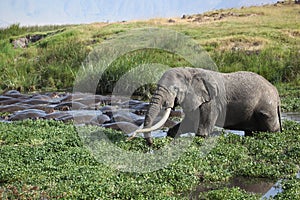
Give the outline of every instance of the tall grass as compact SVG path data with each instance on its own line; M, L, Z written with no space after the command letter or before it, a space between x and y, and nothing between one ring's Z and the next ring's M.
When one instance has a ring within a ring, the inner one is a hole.
M4 39L8 38L12 36L16 36L20 35L34 32L38 32L51 31L60 29L72 26L70 25L56 25L36 26L20 26L20 24L13 24L6 28L0 28L0 39Z
M103 72L100 66L99 69L92 68L87 70L86 74L81 77L78 77L78 84L87 84L86 81L97 81L96 91L89 91L103 94L112 93L115 88L116 83L120 80L121 77L126 76L127 72L136 73L133 70L136 68L147 70L147 73L139 74L131 78L128 77L128 80L123 80L123 84L122 87L124 91L128 91L132 85L142 80L138 79L144 79L143 81L147 80L151 83L151 80L158 80L159 77L154 76L162 75L158 66L158 65L165 69L171 67L188 66L192 65L186 61L179 56L171 53L160 50L154 49L145 49L128 53L118 58L109 65ZM152 90L156 87L150 84L140 88L135 92L135 95L145 95L149 94L151 90ZM147 66L152 69L147 69L142 66ZM99 75L99 76L92 78L93 75ZM83 90L88 91L87 87Z
M72 30L62 32L49 37L33 44L29 44L29 47L25 49L15 49L11 43L12 38L17 38L16 35L20 35L21 38L24 33L34 35L38 31L46 31L61 30L62 26L28 27L20 27L17 25L13 25L8 28L0 31L3 39L0 43L1 48L0 53L0 68L2 72L1 77L0 86L2 90L9 89L17 89L22 91L43 90L50 90L65 89L71 87L74 81L76 73L85 57L88 55L88 47L83 41L79 40L76 31Z
M224 72L245 71L250 71L255 72L263 76L267 79L273 83L282 83L280 82L289 83L300 84L300 54L299 49L294 48L292 49L286 49L275 47L270 47L258 52L236 51L214 52L212 56L218 66L220 71Z

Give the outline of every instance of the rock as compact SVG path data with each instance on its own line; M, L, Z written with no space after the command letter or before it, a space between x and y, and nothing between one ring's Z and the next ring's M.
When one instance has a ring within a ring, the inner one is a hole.
M36 109L26 109L28 110L19 111L13 114L15 115L11 116L9 120L14 121L18 120L33 119L39 119L45 117L46 115L45 111L40 110Z
M6 92L2 95L15 98L23 98L21 99L29 98L29 96L24 94L22 94L18 91L14 90L11 90Z
M98 110L100 111L104 114L108 115L111 119L112 116L114 111L118 110L117 109L116 107L108 105L104 106Z
M112 123L104 124L101 126L105 128L110 128L116 130L121 131L127 134L131 133L138 129L139 128L138 126L133 124L129 122L116 122Z
M9 100L13 98L12 97L0 95L0 102L5 100Z
M14 48L27 48L29 43L29 39L27 37L24 37L16 39L11 42L13 44Z
M36 109L45 111L47 114L50 113L56 112L55 111L53 106L43 105L32 105L34 106L29 106L30 109Z
M27 35L27 36L12 40L11 41L12 45L13 43L14 48L24 48L28 47L29 42L30 43L34 43L48 36L48 35L52 35L57 33L62 31L60 30L55 32L43 34Z
M35 34L37 35L27 36L29 40L29 41L33 43L38 41L44 38L45 37L47 36L44 34Z
M49 98L54 99L59 98L57 99L62 98L59 94L60 93L54 92L47 92L49 93L45 93L45 95L51 97Z
M148 108L150 104L147 102L140 102L140 103L135 105L135 106L132 107L132 109L139 111L146 111Z
M68 115L57 118L56 119L56 120L61 121L66 123L67 122L73 121L73 119L74 119L72 115L68 114Z
M4 95L15 95L16 94L21 95L21 93L19 91L15 90L10 90L6 92L5 91Z
M105 123L111 122L111 121L110 117L104 114L100 114L102 115L98 115L91 120L91 122L93 122L97 124L101 125Z
M68 102L72 101L73 97L71 94L67 94L61 98L61 102Z
M138 100L131 100L133 99L126 101L122 103L121 104L122 107L125 108L130 108L137 105L141 104L142 102Z
M129 122L137 125L139 124L140 126L140 122L143 121L144 121L144 117L140 116L130 112L127 110L122 110L124 111L119 111L115 113L113 113L112 118L113 121L116 122Z
M169 19L168 22L171 23L175 23L176 21L172 19Z
M46 95L42 95L38 94L37 95L33 95L31 98L31 99L38 100L51 101L52 99L52 98Z
M111 96L108 96L96 95L95 98L96 101L94 101L103 105L111 105L112 100ZM117 103L118 102L115 102L115 106Z
M73 99L73 103L76 102L74 103L79 103L83 104L88 107L89 106L93 104L95 104L95 99L92 97L88 98L82 98L74 100Z
M73 116L74 123L77 124L89 124L95 116L96 115L88 114L81 114Z
M22 104L18 105L12 104L14 105L10 105L0 106L0 112L4 112L13 113L13 112L25 110L30 108L30 106L28 105L24 105Z
M49 104L49 101L38 99L30 99L22 101L23 104L36 105L45 104Z
M23 100L21 99L15 98L11 98L9 99L0 101L0 105L9 105L21 102Z
M50 113L44 116L43 119L52 119L57 120L57 119L69 116L71 116L70 114L65 112L58 111L56 112Z
M61 103L54 107L55 110L67 111L68 110L78 110L86 108L86 105L83 104L78 102L64 102L62 103Z

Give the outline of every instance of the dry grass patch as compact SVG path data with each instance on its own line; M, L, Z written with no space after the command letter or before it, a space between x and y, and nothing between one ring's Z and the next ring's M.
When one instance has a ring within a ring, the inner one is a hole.
M221 39L212 39L203 44L205 46L213 46L217 49L215 50L226 51L231 50L236 51L240 51L257 52L261 50L268 44L269 44L269 41L263 38L257 37L234 36L229 36L231 37L225 37Z

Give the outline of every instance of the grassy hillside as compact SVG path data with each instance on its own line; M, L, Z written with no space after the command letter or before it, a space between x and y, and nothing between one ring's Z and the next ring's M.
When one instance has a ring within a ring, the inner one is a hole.
M154 19L146 21L137 21L117 23L96 23L84 25L21 27L16 24L0 31L0 68L1 72L0 81L0 90L15 89L26 91L66 90L72 88L77 71L88 54L94 47L122 32L143 27L158 27L172 29L191 37L205 48L217 64L220 71L227 72L242 70L255 71L274 83L288 83L294 85L300 85L300 34L299 5L285 5L279 4L256 7L214 11L198 15L188 15L181 18L165 19ZM112 64L119 68L125 65L129 68L137 63L144 63L159 62L174 67L188 64L185 60L169 55L165 52L147 50L143 52L135 52L124 56ZM123 72L116 69L114 74L108 75L99 89L100 92L110 92L110 88ZM39 36L43 39L33 42L29 42L25 48L14 48L12 42L20 38Z

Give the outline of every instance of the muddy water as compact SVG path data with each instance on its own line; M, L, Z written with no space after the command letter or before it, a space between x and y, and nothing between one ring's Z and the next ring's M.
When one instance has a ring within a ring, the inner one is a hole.
M281 184L282 180L280 180L276 182L262 197L262 199L268 199L275 196L280 193L284 191L283 190L281 186ZM300 171L299 171L296 176L299 180L300 178Z
M282 113L282 119L292 120L297 122L300 123L300 112L288 112L286 113Z
M239 177L234 177L231 179L226 183L225 183L217 185L208 184L210 183L199 185L196 190L196 191L191 194L192 197L195 197L195 199L199 199L200 196L201 198L201 193L204 192L226 188L229 188L238 187L250 193L254 193L263 195L269 191L274 185L276 181L264 178L259 178Z

